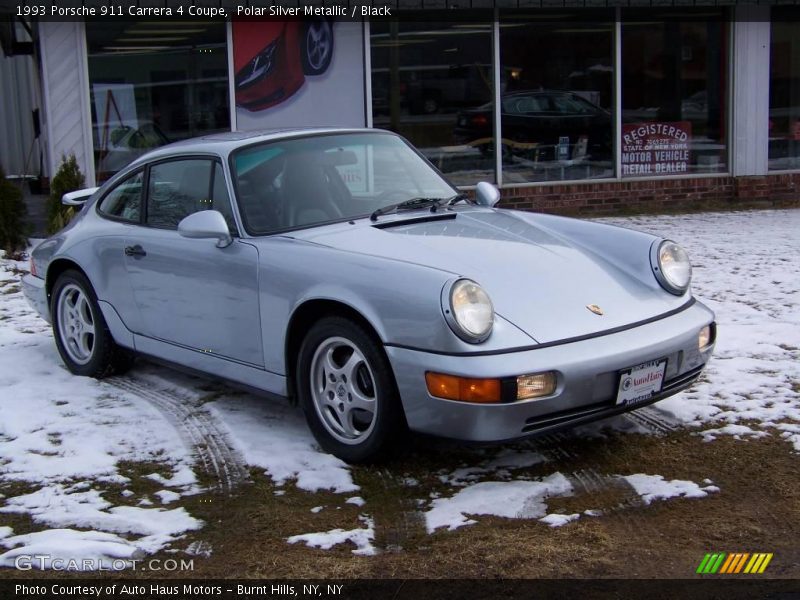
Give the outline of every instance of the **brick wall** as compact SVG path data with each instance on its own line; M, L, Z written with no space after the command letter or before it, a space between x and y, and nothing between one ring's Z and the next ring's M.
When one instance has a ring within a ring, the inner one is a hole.
M800 172L753 177L730 177L726 176L676 179L656 179L637 181L619 181L542 185L527 187L502 189L500 206L518 209L561 214L595 215L630 212L659 212L675 210L693 210L735 208L743 208L757 206L800 206Z

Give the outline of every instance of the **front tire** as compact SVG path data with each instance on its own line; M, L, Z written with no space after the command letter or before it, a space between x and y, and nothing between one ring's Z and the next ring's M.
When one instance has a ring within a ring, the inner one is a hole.
M407 428L391 367L382 349L362 326L347 318L334 316L321 319L308 331L299 351L296 373L296 389L310 429L322 448L349 463L377 462L391 455L398 446Z
M98 304L96 295L89 281L81 272L74 270L67 270L59 276L53 288L51 306L51 319L57 348L67 368L75 375L93 377L99 379L126 371L133 362L132 354L118 346L113 339Z

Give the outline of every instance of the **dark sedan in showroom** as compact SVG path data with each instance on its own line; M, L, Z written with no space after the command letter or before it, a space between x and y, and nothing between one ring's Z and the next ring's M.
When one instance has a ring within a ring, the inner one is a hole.
M574 159L609 160L612 156L612 126L610 113L574 92L549 90L515 92L503 95L501 102L501 123L504 154L531 155L541 161ZM458 142L482 147L490 152L493 135L493 105L489 103L459 113L454 135Z

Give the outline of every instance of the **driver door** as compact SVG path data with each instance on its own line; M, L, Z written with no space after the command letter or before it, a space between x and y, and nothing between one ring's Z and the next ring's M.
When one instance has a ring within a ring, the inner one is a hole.
M258 297L258 253L255 247L234 237L233 244L219 249L212 240L183 238L177 231L179 221L196 211L212 209L222 212L236 236L223 168L219 161L206 157L188 157L154 163L149 166L144 227L138 227L126 240L125 249L127 270L140 316L141 334L148 337L242 363L263 367L264 363Z

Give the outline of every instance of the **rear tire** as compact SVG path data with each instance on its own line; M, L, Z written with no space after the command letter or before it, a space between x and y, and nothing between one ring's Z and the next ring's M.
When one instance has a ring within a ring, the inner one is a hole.
M299 350L295 380L298 397L313 435L323 449L349 463L372 463L387 459L398 449L408 429L391 367L381 347L361 325L344 317L332 316L321 319L310 328Z
M50 310L54 336L57 348L67 368L75 375L93 377L99 379L127 371L133 365L133 354L115 343L98 304L96 295L88 279L78 270L67 270L59 276L53 288Z

